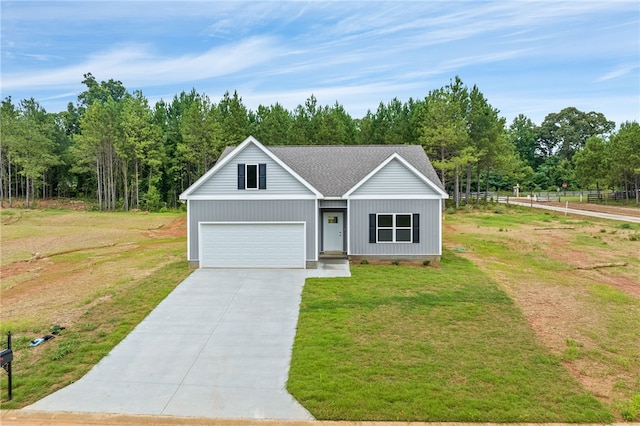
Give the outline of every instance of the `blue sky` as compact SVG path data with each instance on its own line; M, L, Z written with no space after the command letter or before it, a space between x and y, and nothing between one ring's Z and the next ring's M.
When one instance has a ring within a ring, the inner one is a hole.
M521 112L539 124L547 114L571 105L586 112L597 110L613 121L640 120L640 2L634 1L408 1L381 2L179 1L1 1L1 97L11 96L16 103L21 99L33 97L50 112L62 111L86 88L81 83L84 73L91 72L98 80L119 79L129 91L141 90L153 105L159 99L171 100L175 94L194 88L217 103L225 91L238 91L248 109L279 103L292 110L313 94L321 105L340 103L356 119L396 97L402 101L425 98L429 91L445 86L457 74L469 88L476 84L490 102L509 123Z

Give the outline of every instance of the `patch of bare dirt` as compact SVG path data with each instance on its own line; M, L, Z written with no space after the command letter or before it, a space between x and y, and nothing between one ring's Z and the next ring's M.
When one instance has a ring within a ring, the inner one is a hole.
M154 229L137 231L131 228L131 221L122 224L121 228L92 226L93 221L99 224L109 220L109 216L90 218L79 212L76 221L79 225L74 227L65 223L65 229L69 233L63 238L56 238L57 244L43 244L37 241L51 239L50 233L37 237L30 235L3 241L3 245L22 249L32 253L30 258L5 264L0 269L2 284L0 303L0 322L19 324L27 321L35 327L45 327L43 331L54 324L70 327L79 322L83 314L93 306L109 299L120 286L127 286L148 275L165 264L177 260L156 251L160 247L169 244L185 245L180 238L186 236L186 218L181 217L174 220L168 217L159 226L154 218ZM147 218L132 216L131 220L136 220L143 224ZM159 239L176 239L174 241L145 242ZM57 225L52 218L50 226L54 229ZM21 226L19 222L10 226ZM41 247L46 249L36 253Z
M165 225L164 224L155 229L147 231L147 235L151 238L176 238L186 236L187 219L185 215Z
M614 275L610 275L607 271L600 270L598 271L583 271L584 275L588 276L593 280L602 284L605 284L616 288L627 294L640 298L640 282L627 277Z
M86 211L90 206L90 204L82 200L67 198L49 198L45 199L41 199L31 200L30 205L32 209L36 208L41 209L61 209L77 211ZM26 199L14 198L11 205L15 208L22 208L26 207ZM4 200L3 207L8 209L9 205L8 200Z

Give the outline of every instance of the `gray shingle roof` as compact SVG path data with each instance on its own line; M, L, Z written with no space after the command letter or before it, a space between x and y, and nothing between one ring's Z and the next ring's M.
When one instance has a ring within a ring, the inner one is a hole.
M410 164L435 184L443 188L440 180L423 149L420 145L322 145L320 146L264 146L269 150L326 197L341 197L395 152ZM223 158L231 151L228 147L219 158Z

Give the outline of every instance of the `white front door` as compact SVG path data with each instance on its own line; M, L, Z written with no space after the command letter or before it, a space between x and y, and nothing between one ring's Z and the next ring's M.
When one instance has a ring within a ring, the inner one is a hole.
M323 212L323 252L336 251L343 252L343 236L344 222L343 224L344 217L343 212Z

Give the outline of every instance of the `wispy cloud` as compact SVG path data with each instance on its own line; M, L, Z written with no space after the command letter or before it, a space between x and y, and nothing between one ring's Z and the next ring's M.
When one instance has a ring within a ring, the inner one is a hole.
M597 78L596 82L604 82L609 80L616 79L631 73L635 70L640 69L640 64L626 64L622 65L598 78ZM640 93L637 94L640 96Z
M41 88L58 86L67 87L75 85L84 73L91 72L99 79L115 78L140 87L162 84L185 83L231 74L261 64L280 52L272 38L251 38L241 42L213 48L200 54L187 54L177 57L164 57L154 54L148 47L139 45L121 46L106 52L96 53L82 63L56 69L49 69L25 75L21 73L3 75L1 84L3 91L30 87L37 87Z
M340 102L355 117L395 97L403 100L422 97L459 74L467 85L477 84L496 108L508 114L532 112L534 122L561 105L588 109L595 98L608 118L607 108L620 116L622 110L605 99L623 99L629 117L640 116L639 50L640 46L640 5L637 0L589 1L518 0L394 1L203 1L153 0L110 1L28 1L0 0L2 63L0 90L16 99L32 97L45 101L45 108L58 107L64 99L75 102L73 92L82 91L81 76L90 71L99 80L120 79L129 90L142 90L149 99L169 98L191 87L212 97L237 89L249 107L278 102L292 109L313 93L321 103Z

